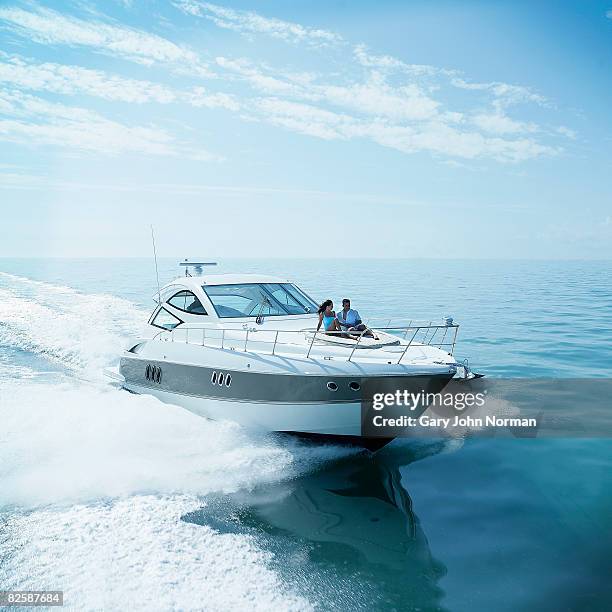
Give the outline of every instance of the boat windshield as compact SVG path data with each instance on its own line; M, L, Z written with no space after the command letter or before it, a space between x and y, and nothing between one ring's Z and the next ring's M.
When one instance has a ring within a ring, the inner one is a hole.
M262 283L260 284L239 284L203 286L203 289L209 298L220 318L254 317L259 316L277 316L313 313L317 311L317 306L313 300L293 284L285 283Z

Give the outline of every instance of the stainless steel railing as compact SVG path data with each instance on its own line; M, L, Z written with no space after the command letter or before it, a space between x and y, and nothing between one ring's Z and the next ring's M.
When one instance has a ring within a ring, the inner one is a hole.
M433 346L446 351L449 355L453 355L459 328L459 324L435 325L431 323L421 325L377 327L372 332L388 334L398 339L398 344L381 344L366 347L363 343L367 330L350 333L354 338L354 344L342 345L325 341L332 335L347 337L347 331L326 331L311 329L295 330L244 328L218 328L210 326L198 326L182 325L170 330L160 332L154 337L159 340L185 343L226 350L236 350L269 354L274 356L279 354L279 347L291 347L293 355L301 348L306 349L304 358L312 358L313 348L317 348L317 357L330 359L344 358L348 361L355 361L356 351L374 351L385 350L389 353L399 354L396 364L400 364L412 346ZM302 337L308 343L295 342ZM269 348L264 351L259 347L263 346Z

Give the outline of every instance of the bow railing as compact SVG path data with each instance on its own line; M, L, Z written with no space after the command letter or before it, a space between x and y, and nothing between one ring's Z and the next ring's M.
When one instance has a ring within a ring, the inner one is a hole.
M435 324L431 322L423 324L403 326L369 327L361 331L329 331L310 329L294 330L251 327L239 328L224 328L202 325L181 325L171 330L159 332L155 340L184 343L226 350L268 354L274 356L282 355L301 356L306 358L341 359L349 361L356 361L356 355L371 358L385 351L385 357L399 364L404 360L411 347L422 346L433 346L453 355L458 333L459 324Z

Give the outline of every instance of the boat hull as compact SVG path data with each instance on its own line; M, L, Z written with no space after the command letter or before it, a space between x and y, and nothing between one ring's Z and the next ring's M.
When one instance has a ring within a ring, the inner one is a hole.
M435 392L441 390L453 376L452 372L424 375L386 376L366 376L362 370L349 375L337 372L313 375L216 369L202 366L155 361L129 357L121 359L120 371L123 379L122 386L132 392L152 395L167 403L178 405L198 415L215 420L230 420L250 429L298 434L308 437L325 437L329 440L374 448L379 448L389 441L386 437L361 439L363 402L371 401L371 392L378 390L387 392L393 388L402 388L415 393L423 389Z
M152 395L166 403L178 405L199 416L219 421L224 420L234 421L249 429L281 433L315 442L357 446L375 452L391 442L394 438L382 437L377 438L361 436L361 403L334 404L265 404L242 401L236 402L211 398L199 398L124 383L124 388L134 393Z
M224 399L212 397L201 397L170 391L131 384L127 382L122 387L135 393L152 395L164 402L180 406L195 414L214 420L232 420L249 429L274 432L298 432L315 434L361 436L361 404L357 402L335 403L322 403L308 402L300 403L278 402L255 402L246 400Z

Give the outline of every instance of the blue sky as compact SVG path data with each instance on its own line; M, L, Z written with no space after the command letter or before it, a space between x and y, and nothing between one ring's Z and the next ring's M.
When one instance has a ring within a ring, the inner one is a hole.
M139 256L151 253L149 224L154 223L160 255L204 257L373 257L612 258L612 2L309 2L209 3L198 0L35 3L0 1L0 256Z

